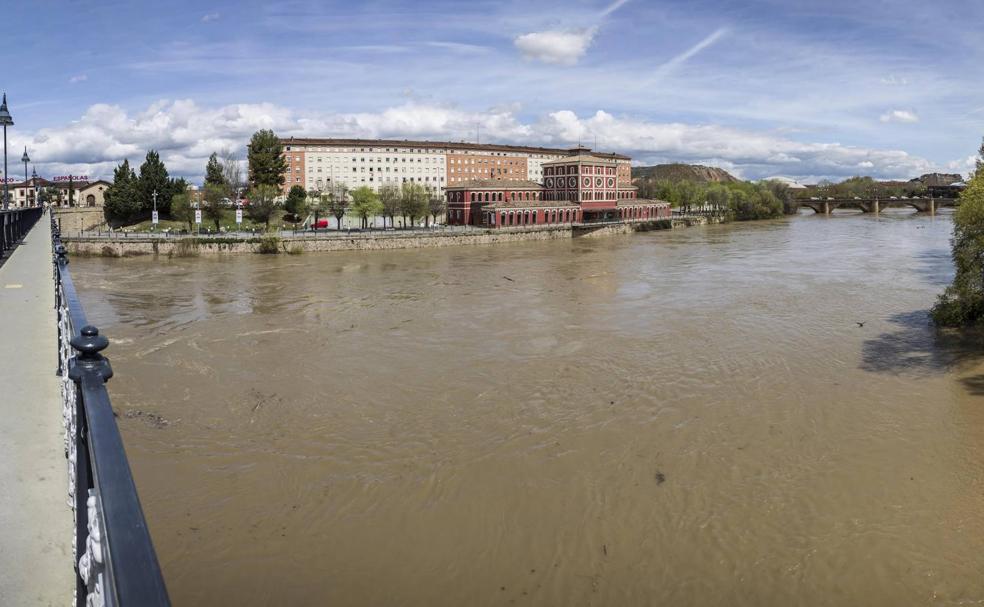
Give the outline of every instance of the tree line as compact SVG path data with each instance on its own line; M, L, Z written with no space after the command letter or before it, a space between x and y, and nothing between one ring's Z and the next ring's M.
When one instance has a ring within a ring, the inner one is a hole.
M337 229L341 229L341 221L347 212L359 217L362 229L370 227L376 217L383 217L383 228L389 218L389 226L395 228L395 218L400 217L404 227L415 225L418 220L424 220L426 227L446 210L445 201L438 191L426 189L422 184L408 182L401 185L389 184L381 186L378 192L367 186L362 186L352 190L342 183L333 184L323 191L315 190L306 191L303 187L296 185L291 188L285 202L285 210L289 219L296 222L302 221L307 217L313 216L315 226L321 216L335 216Z
M788 185L779 181L769 181L758 183L746 182L722 182L702 183L686 180L643 178L636 181L638 188L638 197L644 199L655 199L668 202L686 212L703 207L708 206L736 220L746 220L765 219L781 217L785 213L794 212L793 195Z

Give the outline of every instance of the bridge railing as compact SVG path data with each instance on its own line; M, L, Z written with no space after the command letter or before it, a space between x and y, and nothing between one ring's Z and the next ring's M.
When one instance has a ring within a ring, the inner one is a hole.
M39 207L31 207L18 209L0 210L0 259L9 250L13 248L20 239L24 237L42 215L43 209Z
M69 502L73 509L75 523L74 560L76 567L76 588L75 603L78 607L107 606L170 606L165 585L136 489L105 383L113 374L109 360L100 353L109 345L109 340L88 322L74 286L65 249L56 223L52 219L52 232L59 350L58 373L62 378L62 399L69 478Z

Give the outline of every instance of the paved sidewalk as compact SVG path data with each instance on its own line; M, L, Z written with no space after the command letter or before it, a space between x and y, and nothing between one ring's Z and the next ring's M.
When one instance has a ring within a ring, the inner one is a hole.
M0 605L7 607L26 605L70 605L75 582L72 558L73 525L71 511L67 504L67 461L64 456L59 379L55 376L57 351L49 217L45 214L0 269L0 441Z

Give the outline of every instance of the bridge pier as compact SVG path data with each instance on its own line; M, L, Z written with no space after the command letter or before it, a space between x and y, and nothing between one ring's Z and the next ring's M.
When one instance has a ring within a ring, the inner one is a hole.
M872 205L873 211L876 215L880 213L880 202L878 199L874 199Z
M828 215L831 213L830 205L829 202L824 201L823 204L823 214Z

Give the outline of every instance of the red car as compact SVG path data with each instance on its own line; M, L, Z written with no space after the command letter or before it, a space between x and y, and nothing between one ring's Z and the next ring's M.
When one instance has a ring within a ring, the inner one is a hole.
M317 222L310 225L311 229L321 229L328 228L329 224L329 219L319 219Z

